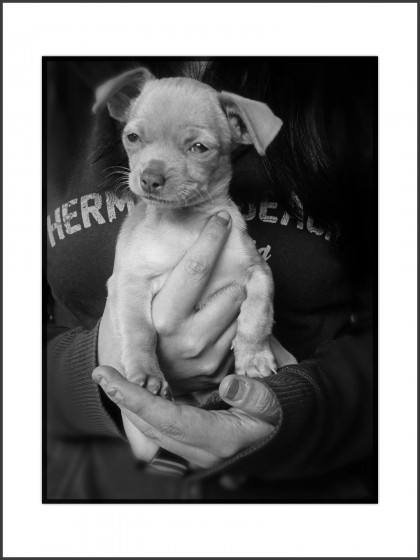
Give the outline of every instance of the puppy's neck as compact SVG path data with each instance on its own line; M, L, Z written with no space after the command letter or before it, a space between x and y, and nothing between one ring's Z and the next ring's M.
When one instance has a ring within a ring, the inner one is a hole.
M175 223L179 225L186 224L196 221L204 220L224 209L229 210L233 204L228 193L229 179L222 181L211 189L212 194L204 197L195 204L188 206L170 207L150 203L145 200L146 206L146 215L149 222L164 223L162 222Z
M206 200L195 205L184 207L172 207L168 208L164 206L158 206L147 203L145 209L147 221L150 224L162 225L163 223L188 227L201 222L205 222L209 217L216 214L222 210L231 210L234 204L227 193L216 196L210 200Z

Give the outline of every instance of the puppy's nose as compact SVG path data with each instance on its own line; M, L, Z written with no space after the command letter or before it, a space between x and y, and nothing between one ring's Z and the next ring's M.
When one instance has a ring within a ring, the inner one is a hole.
M142 173L140 179L141 185L143 190L150 193L154 191L163 186L165 182L165 178L162 172L159 168L151 167L147 167Z

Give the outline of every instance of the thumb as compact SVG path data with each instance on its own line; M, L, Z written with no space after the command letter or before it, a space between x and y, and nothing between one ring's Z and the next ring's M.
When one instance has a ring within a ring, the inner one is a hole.
M221 398L226 402L234 407L242 410L257 418L269 423L275 424L281 416L281 409L278 401L275 395L269 387L258 379L240 375L229 375L223 379L219 387L219 393Z

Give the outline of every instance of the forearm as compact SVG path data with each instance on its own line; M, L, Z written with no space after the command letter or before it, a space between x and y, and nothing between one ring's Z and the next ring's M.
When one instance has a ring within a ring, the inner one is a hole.
M263 381L272 389L279 403L281 414L275 429L266 439L239 453L212 469L201 472L197 476L208 476L227 470L264 478L290 478L316 475L327 472L367 457L372 450L372 432L374 404L373 399L373 346L371 333L367 330L333 341L318 350L313 359L282 368L277 373ZM223 401L215 401L209 408L225 408Z
M90 331L80 328L65 330L53 326L48 328L48 340L46 352L47 358L47 419L48 429L55 435L62 437L89 437L101 436L122 437L122 433L118 425L118 417L114 415L106 397L102 398L101 389L92 381L91 376L93 370L97 365L97 340L99 323Z
M374 411L373 388L372 336L368 332L355 336L348 336L332 342L319 350L313 360L305 361L298 365L284 368L268 382L278 398L282 412L277 434L266 450L267 458L267 474L281 476L310 476L325 473L365 458L372 452L373 438L373 415Z

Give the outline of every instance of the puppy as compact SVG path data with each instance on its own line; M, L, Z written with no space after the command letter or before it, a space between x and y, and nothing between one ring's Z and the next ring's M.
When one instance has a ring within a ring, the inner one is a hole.
M108 284L109 301L113 323L119 336L121 363L126 377L143 385L154 394L169 395L169 389L156 358L156 335L152 320L151 309L153 297L161 289L171 272L197 238L209 217L227 211L231 217L231 231L199 306L203 306L212 295L234 284L245 287L246 296L237 321L237 331L233 343L236 373L256 377L265 377L276 371L277 364L269 343L273 320L273 282L270 270L246 232L246 226L240 211L229 197L228 190L232 172L230 155L241 144L252 144L261 156L282 126L282 121L272 113L267 105L226 92L219 92L200 82L187 78L155 79L146 68L137 68L108 81L97 90L94 113L107 105L111 116L123 124L122 140L129 159L129 187L139 200L123 223L117 242L114 270ZM288 363L295 361L285 348L279 362Z

